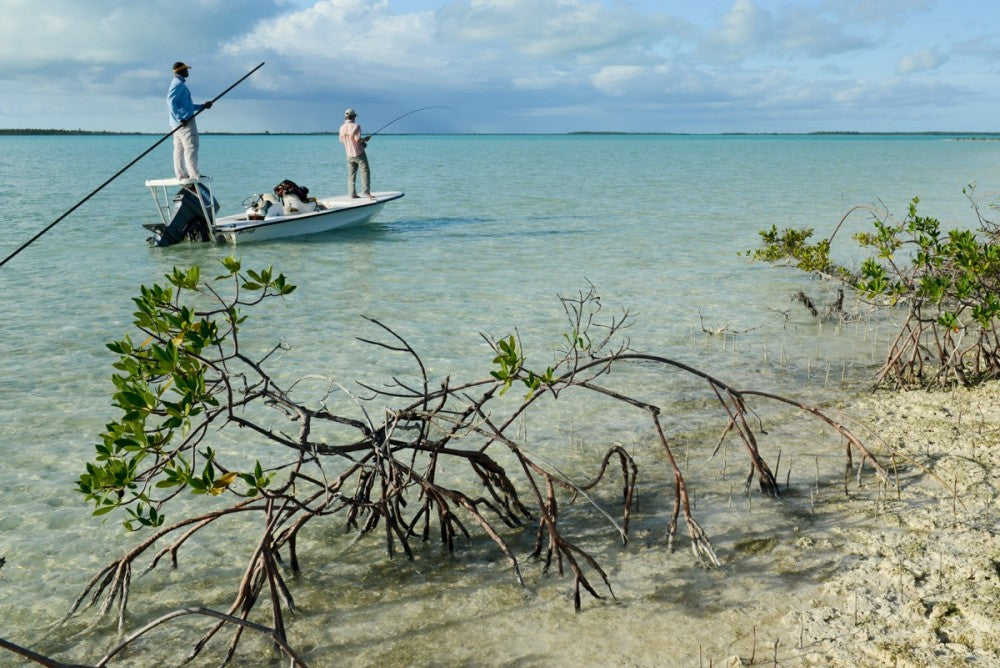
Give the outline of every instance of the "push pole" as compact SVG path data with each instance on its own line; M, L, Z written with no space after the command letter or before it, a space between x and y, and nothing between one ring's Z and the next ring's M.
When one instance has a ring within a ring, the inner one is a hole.
M85 197L23 244L0 262L0 266L2 266L43 235L105 187L175 133L182 126L178 126L159 140L92 191ZM211 100L212 104L241 83L266 63L262 62ZM193 118L200 114L204 109L204 107L196 112L192 117Z

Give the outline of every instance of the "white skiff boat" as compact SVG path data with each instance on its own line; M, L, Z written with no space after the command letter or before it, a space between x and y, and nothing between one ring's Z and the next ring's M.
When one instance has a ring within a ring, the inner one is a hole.
M275 195L265 194L253 195L243 202L246 209L243 213L218 217L219 205L212 192L210 177L203 176L197 179L153 179L145 182L155 201L161 222L143 226L153 233L149 243L158 246L168 246L184 241L207 241L233 244L312 234L360 225L370 220L381 211L385 203L403 197L403 192L376 192L371 195L352 198L346 195L319 199L307 197L308 190L286 181L275 188Z

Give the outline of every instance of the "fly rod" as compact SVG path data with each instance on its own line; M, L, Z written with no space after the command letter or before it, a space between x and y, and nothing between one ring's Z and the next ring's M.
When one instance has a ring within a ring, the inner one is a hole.
M162 137L146 150L105 181L85 197L9 255L0 262L0 266L2 266L43 235L105 187L175 133L182 126L178 126L169 133ZM211 100L208 105L213 104L263 66L266 63L262 62ZM192 118L204 111L205 107L196 111Z
M366 141L370 139L386 128L405 117L423 110L432 109L447 109L456 112L453 108L445 106L428 106L410 111L396 118L384 125L374 132L366 136L364 139Z

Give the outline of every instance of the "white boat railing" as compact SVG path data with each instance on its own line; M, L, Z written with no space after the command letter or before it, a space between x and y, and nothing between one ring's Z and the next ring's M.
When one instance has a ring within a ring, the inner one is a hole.
M207 224L208 235L215 242L215 223L214 196L211 185L211 178L207 176L196 178L179 179L171 178L146 180L145 185L150 191L164 227L168 227L173 215L172 209L174 190L168 190L182 187L189 188L196 194L201 210L202 215ZM199 189L198 185L203 185L208 193L208 205L204 200Z

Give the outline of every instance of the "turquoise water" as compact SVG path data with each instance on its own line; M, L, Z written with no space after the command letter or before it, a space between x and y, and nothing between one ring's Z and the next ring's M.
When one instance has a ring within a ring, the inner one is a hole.
M923 136L378 136L370 147L374 189L407 193L361 230L237 247L148 248L141 225L157 219L143 180L170 176L170 147L165 143L0 269L2 324L0 328L0 555L8 561L0 572L1 636L74 661L94 661L114 636L104 629L44 632L66 612L89 574L132 541L115 522L90 518L73 486L110 411L111 356L103 344L130 330L131 295L175 266L202 265L211 276L218 260L233 252L248 268L272 265L301 287L289 299L255 314L244 341L262 350L281 339L290 345L277 374L286 381L311 373L326 373L344 384L378 381L397 371L393 361L355 340L372 334L361 314L395 326L423 356L433 377L485 377L492 357L478 333L503 336L517 329L534 359L546 360L560 341L564 317L557 298L596 286L608 310L626 308L639 317L630 334L635 347L678 359L736 384L832 403L861 390L874 369L879 332L871 325L819 326L789 299L800 288L819 295L825 288L794 271L753 264L740 254L771 224L830 231L851 206L879 201L901 217L911 197L921 197L921 211L955 225L975 224L962 187L975 182L984 202L1000 193L1000 142ZM386 661L447 665L572 660L586 664L626 652L636 665L653 665L667 653L690 666L704 644L720 663L735 636L726 602L764 585L769 597L793 587L780 577L753 585L754 564L735 560L726 576L696 569L686 551L670 557L659 539L669 506L648 505L636 545L623 552L594 524L595 548L610 567L620 602L573 615L567 579L533 573L527 589L520 589L486 549L409 564L380 558L377 536L297 582L302 614L292 622L295 638L316 665ZM153 143L154 137L4 137L0 137L0 255L7 255ZM224 214L239 211L244 198L290 178L320 197L345 191L342 149L334 136L204 136L201 169L213 177ZM151 579L147 595L160 606L227 606L232 562L191 557L177 573ZM650 438L639 422L603 424L559 407L552 414L592 440L549 455L584 473L590 445L621 441L641 451ZM723 555L740 536L740 517L707 502L701 512ZM671 379L635 379L635 392L676 391L689 400L693 388ZM611 643L598 629L624 627L626 619L643 619L645 627ZM794 512L788 506L758 511L760 523L795 523ZM702 417L673 421L670 434L682 440L703 427ZM315 549L340 552L347 545L339 535ZM162 583L199 583L189 595ZM868 225L857 215L840 236ZM475 649L456 639L479 637ZM663 638L665 625L684 632ZM702 327L727 333L707 337Z

